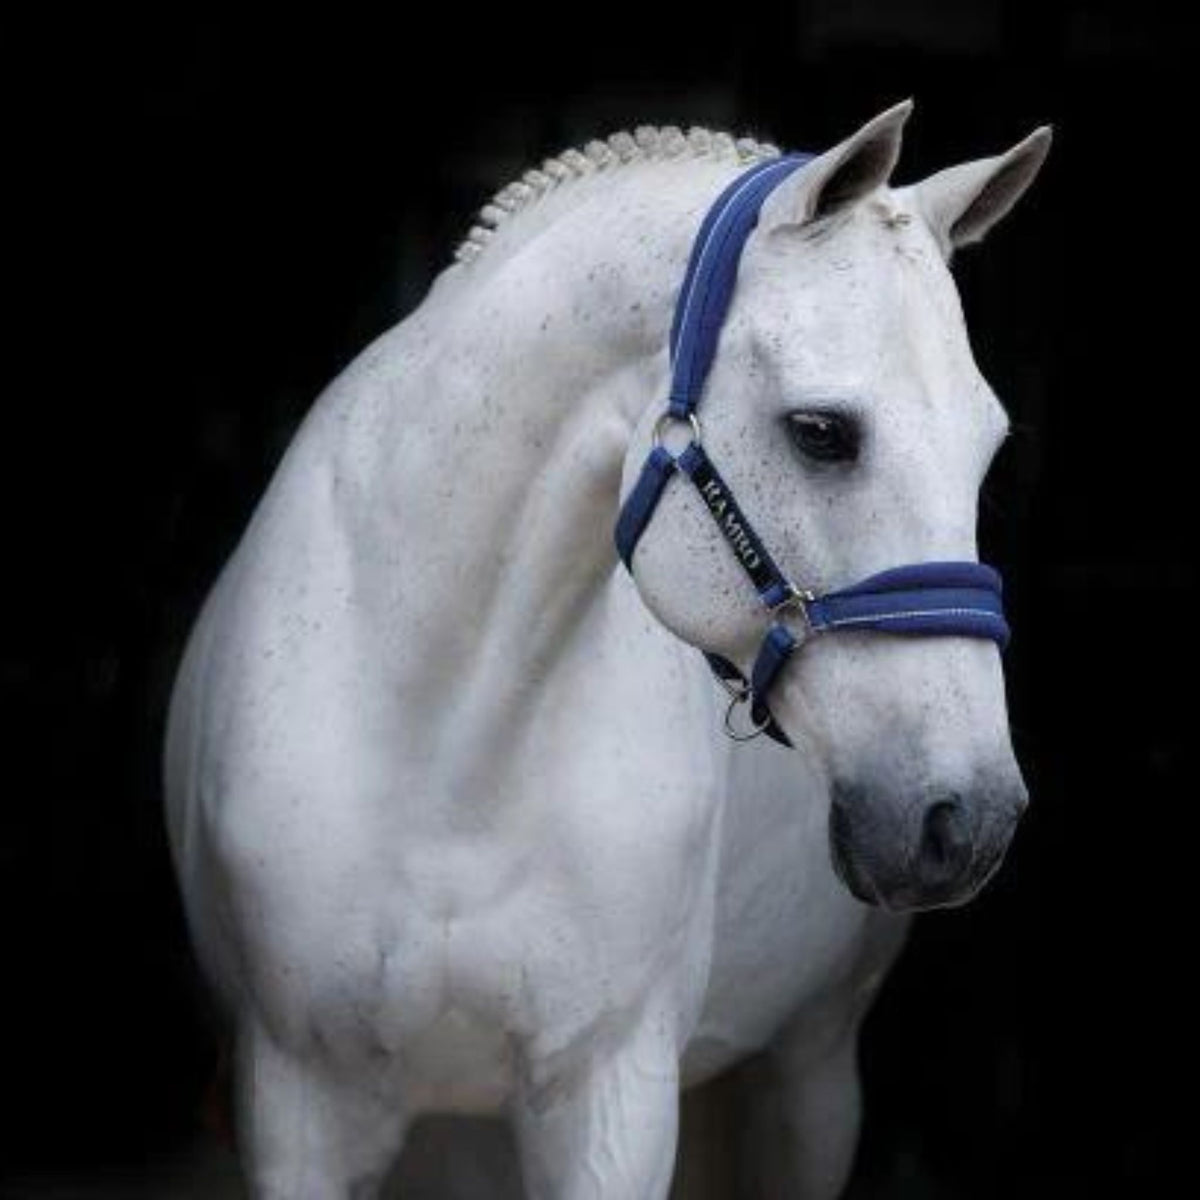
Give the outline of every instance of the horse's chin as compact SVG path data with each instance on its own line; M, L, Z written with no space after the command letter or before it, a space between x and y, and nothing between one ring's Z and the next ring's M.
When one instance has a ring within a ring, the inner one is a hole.
M851 894L862 903L896 913L911 913L960 907L970 902L980 893L1000 867L1004 859L1010 839L1006 837L998 841L969 874L948 882L934 883L927 881L894 879L885 887L879 884L831 829L830 848L832 866L838 878Z
M840 881L856 899L871 906L892 910L893 906L887 902L868 875L859 868L855 862L846 855L836 841L831 839L831 860L835 873Z
M913 913L959 907L972 901L985 884L985 880L963 889L946 889L942 892L925 890L920 893L899 890L883 894L870 879L849 864L845 863L835 854L833 858L834 870L845 887L860 902L894 913Z

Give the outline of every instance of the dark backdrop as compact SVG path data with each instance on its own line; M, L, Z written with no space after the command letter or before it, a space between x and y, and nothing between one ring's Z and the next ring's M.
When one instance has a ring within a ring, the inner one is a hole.
M1192 506L1191 198L1176 169L1191 154L1182 30L1146 3L763 0L740 11L614 3L537 18L512 8L488 17L463 9L368 18L338 4L267 20L180 4L154 17L52 15L9 47L14 65L32 67L14 110L10 190L30 211L10 228L36 268L16 295L31 325L9 358L32 377L6 394L7 598L16 601L3 652L7 793L0 815L4 1078L11 1109L0 1136L6 1166L100 1176L108 1166L170 1155L194 1139L215 1049L194 984L161 825L158 756L168 687L186 629L301 415L322 386L370 339L416 303L491 188L560 147L640 121L706 123L820 149L902 96L916 97L900 178L1003 149L1046 120L1058 134L1047 169L1022 208L957 267L980 364L1010 407L1018 431L987 488L984 552L1006 570L1017 634L1009 655L1013 724L1036 801L1002 876L973 907L925 919L869 1024L864 1049L868 1112L854 1198L1150 1195L1161 1176L1172 1075L1187 1017L1177 981L1188 851L1183 743L1195 657L1184 627L1196 603L1196 570L1183 549Z

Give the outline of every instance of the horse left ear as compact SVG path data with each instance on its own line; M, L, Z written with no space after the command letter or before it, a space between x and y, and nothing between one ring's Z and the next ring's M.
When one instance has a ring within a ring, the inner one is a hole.
M1049 149L1052 137L1051 128L1043 125L1003 155L954 166L900 191L907 193L914 207L924 216L948 259L955 248L982 240L996 222L1009 212L1036 177Z

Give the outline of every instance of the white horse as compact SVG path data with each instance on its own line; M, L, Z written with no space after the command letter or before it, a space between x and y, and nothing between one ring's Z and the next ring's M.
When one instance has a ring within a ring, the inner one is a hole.
M771 1077L740 1114L759 1195L824 1200L839 1193L850 1166L858 1121L855 1046L858 1024L905 934L905 910L967 899L999 862L1026 797L1008 734L1000 655L990 641L858 634L813 638L787 667L771 706L796 749L721 736L722 697L696 647L748 668L764 624L752 590L693 487L671 483L627 574L613 553L612 522L644 459L666 394L668 324L696 226L717 192L772 147L697 130L643 129L561 155L502 191L418 310L364 351L323 393L298 433L196 625L174 691L167 748L168 818L177 869L199 957L234 1023L239 1137L253 1195L288 1200L376 1196L418 1115L502 1114L512 1125L527 1195L556 1200L664 1198L672 1185L681 1091L762 1050ZM888 188L909 104L888 111L784 181L768 198L748 243L704 403L704 437L762 536L806 584L830 588L900 562L975 557L976 492L1007 427L1004 412L973 361L947 262L954 247L979 239L1032 182L1050 142L1043 128L1002 156L958 166L905 189Z

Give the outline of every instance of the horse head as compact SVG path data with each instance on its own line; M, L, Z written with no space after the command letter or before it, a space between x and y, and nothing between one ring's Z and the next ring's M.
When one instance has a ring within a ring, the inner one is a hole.
M703 396L703 445L771 553L802 588L824 593L902 563L976 560L977 493L1009 426L1003 409L974 360L949 262L955 248L981 238L1031 184L1049 147L1049 131L1042 128L1000 157L966 163L901 189L888 186L910 105L900 105L789 175L766 196L747 242ZM971 898L999 864L1028 798L1009 735L1000 651L993 640L960 636L904 637L850 629L814 636L800 605L778 615L800 644L771 692L773 716L795 746L816 763L830 784L829 830L834 867L857 898L896 909L949 905ZM763 610L698 488L671 487L646 527L631 567L644 604L678 637L749 672L764 630ZM650 443L665 432L656 407L638 424L626 459L624 491L628 496ZM692 435L683 421L669 424L666 438Z

